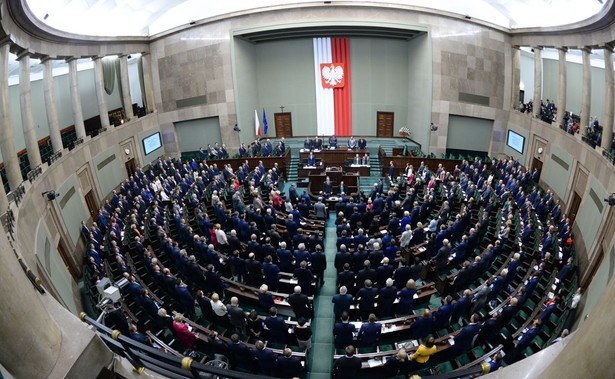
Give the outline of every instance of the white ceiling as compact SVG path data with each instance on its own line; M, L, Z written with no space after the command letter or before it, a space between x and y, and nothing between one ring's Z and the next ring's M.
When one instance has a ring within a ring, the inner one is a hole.
M85 35L102 36L151 36L191 22L238 11L255 10L263 7L308 4L319 5L323 2L311 0L228 0L224 1L204 0L25 0L33 15L53 28L67 32ZM548 27L568 24L584 20L598 13L609 0L370 0L347 0L342 3L385 4L415 6L455 13L492 23L505 28ZM335 6L336 0L330 1Z

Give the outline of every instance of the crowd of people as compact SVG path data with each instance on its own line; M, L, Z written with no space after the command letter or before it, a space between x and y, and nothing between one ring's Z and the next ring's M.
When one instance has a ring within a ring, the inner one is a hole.
M407 167L402 175L388 178L390 188L385 191L384 178L368 193L343 194L335 205L337 250L334 262L327 262L324 252L324 227L313 226L311 218L318 213L323 219L322 199L315 201L306 191L299 195L293 185L286 198L277 187L275 168L250 167L246 160L235 173L229 165L218 171L216 164L160 159L146 172L140 170L122 184L101 209L97 223L82 228L89 247L86 257L93 284L105 275L104 259L130 283L125 291L158 325L176 335L189 352L210 350L230 358L231 366L285 378L302 363L285 346L311 347L312 296L324 282L324 272L328 263L336 265L338 294L333 297L335 319L334 346L346 355L334 364L343 379L356 365L355 349L375 349L381 339L381 319L413 315L417 281L453 275L453 290L443 296L442 305L435 310L425 309L410 327L409 336L421 343L411 355L402 350L384 365L391 374L418 369L434 354L433 335L464 320L468 322L454 337L455 343L446 354L452 358L472 348L474 336L481 343L495 344L498 331L507 324L537 288L537 282L555 269L560 283L568 282L574 271L570 223L552 193L535 187L536 176L513 160L463 161L451 173L438 166L434 172L424 163L419 168ZM281 272L290 274L298 282L286 298L295 317L292 334L278 311L273 293L280 284ZM258 288L259 310L243 311L238 297L229 295L223 277ZM148 275L171 304L157 304L144 286L136 280L128 256L143 261ZM514 290L522 262L527 262L536 238L540 260L522 291ZM200 310L202 323L225 328L230 336L210 334L200 339L184 320L197 317L196 305ZM559 292L547 303L533 327L537 331L564 302L566 287L562 285ZM479 280L497 258L510 253L512 257L504 268L481 284ZM520 356L536 334L531 327L511 350L512 361ZM481 321L486 308L492 301L506 303L502 310ZM363 323L357 331L351 320L354 311ZM142 339L136 326L127 326L126 332ZM269 344L284 346L277 358ZM488 232L498 214L497 231L493 236ZM173 320L166 310L169 306L178 312ZM254 342L251 350L243 341L247 338ZM416 246L425 248L419 256L414 253ZM479 283L474 291L469 285Z

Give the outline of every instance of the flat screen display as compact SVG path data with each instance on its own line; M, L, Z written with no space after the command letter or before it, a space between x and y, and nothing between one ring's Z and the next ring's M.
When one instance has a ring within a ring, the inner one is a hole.
M525 142L525 137L509 129L507 135L507 146L519 153L523 155Z
M160 132L156 133L144 138L142 141L143 146L144 150L144 154L147 155L160 148L161 148L161 139Z

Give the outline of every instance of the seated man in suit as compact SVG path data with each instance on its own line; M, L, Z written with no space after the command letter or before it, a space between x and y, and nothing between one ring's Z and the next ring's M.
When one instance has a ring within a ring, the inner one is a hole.
M337 139L335 135L331 135L333 136L329 137L329 148L333 149L337 149L337 143L338 143Z
M348 148L353 150L357 148L357 143L353 136L351 136L348 141Z
M321 150L322 148L322 141L317 135L313 141L313 148L316 150Z
M366 139L362 138L361 137L358 141L358 148L361 149L365 149L367 144L367 143Z
M365 153L361 160L361 162L360 164L367 166L371 165L370 164L370 159L368 154L366 153Z
M304 149L308 150L312 150L313 148L313 141L310 139L306 137L306 139L304 141Z
M360 154L356 154L352 161L353 166L354 165L358 165L362 164L362 158L358 155Z

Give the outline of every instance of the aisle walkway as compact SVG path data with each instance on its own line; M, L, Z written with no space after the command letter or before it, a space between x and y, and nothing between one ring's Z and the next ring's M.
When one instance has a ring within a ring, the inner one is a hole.
M336 278L337 274L334 266L334 262L336 251L336 239L335 216L333 211L329 216L324 244L325 252L327 259L327 269L324 276L326 282L321 289L319 295L316 297L314 306L315 316L311 326L313 332L312 347L309 357L309 370L308 379L331 379L331 374L332 358L334 354L332 329L334 325L332 297L335 293L336 288Z

